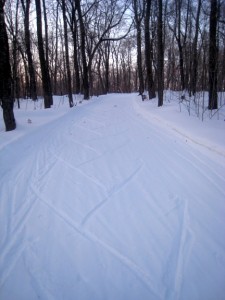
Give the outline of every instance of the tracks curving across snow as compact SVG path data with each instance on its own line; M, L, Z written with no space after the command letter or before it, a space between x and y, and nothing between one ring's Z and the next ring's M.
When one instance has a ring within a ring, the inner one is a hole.
M1 149L0 210L0 298L5 300L40 299L76 299L80 300L99 299L119 300L156 299L224 299L225 259L224 219L225 209L225 171L212 152L208 153L187 143L153 120L146 113L144 119L135 95L118 94L98 98L83 106L74 108L62 117L33 131ZM14 154L14 148L18 159Z

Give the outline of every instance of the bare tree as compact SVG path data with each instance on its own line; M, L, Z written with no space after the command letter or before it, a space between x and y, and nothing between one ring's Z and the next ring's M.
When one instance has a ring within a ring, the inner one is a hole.
M10 131L16 129L16 124L14 116L13 108L14 98L13 100L12 89L11 72L9 52L8 38L7 34L5 21L4 16L4 10L5 0L0 0L0 46L1 44L0 51L0 98L1 104L3 111L3 116L5 124L6 131Z
M89 85L88 70L86 54L86 41L85 43L86 37L86 32L83 17L81 9L80 0L75 0L76 9L78 13L78 17L80 28L80 42L81 52L83 71L83 83L84 99L87 100L88 100L90 96L89 93Z
M48 66L45 55L44 50L43 38L42 33L42 19L41 4L40 0L35 0L36 6L37 22L37 26L38 46L39 56L41 68L42 81L44 96L44 100L45 108L50 108L53 102L52 93L51 83Z
M217 33L218 11L218 4L217 0L211 0L210 21L210 29L209 34L210 38L209 43L209 63L208 67L209 79L209 101L208 108L211 109L217 109L218 105L217 87L217 83L218 61L218 56L217 37Z
M70 28L72 32L73 44L73 58L74 64L75 82L75 93L78 94L80 93L81 89L80 69L79 62L79 47L78 28L78 19L76 15L76 11L75 7L74 2L73 0L70 0L71 6L71 13L70 24Z
M24 23L25 39L25 43L27 59L28 63L29 79L29 88L28 95L31 99L36 100L37 100L36 80L32 54L31 49L31 45L30 30L29 26L30 20L30 5L31 1L29 0L21 0L22 7L24 15Z
M162 0L158 0L158 11L157 30L157 72L158 100L158 106L162 106L163 104L163 99L164 81L164 74L163 76L164 70L164 54L163 35L163 9Z
M14 7L13 3L8 3L8 5L5 9L6 19L9 35L11 37L12 57L12 62L10 63L12 67L12 80L13 98L17 100L18 108L20 108L20 103L19 99L20 95L19 96L20 87L18 73L19 59L20 61L19 49L21 46L19 40L19 6L20 0L16 0L15 5Z
M129 1L125 0L122 4L120 0L109 0L103 2L99 1L93 6L92 15L91 12L87 18L86 16L87 31L89 39L87 43L88 63L88 67L90 86L92 89L92 66L95 55L98 49L103 43L108 56L110 55L111 49L110 45L114 42L125 39L129 33L132 26L132 24L127 25L124 21L126 12L128 8ZM122 33L119 32L122 30Z
M45 55L46 67L48 72L49 88L49 93L50 91L52 95L52 86L50 74L49 56L49 35L48 24L47 11L46 4L46 0L42 0L43 13L44 19L44 32L45 38L44 42L45 46ZM53 97L50 98L51 104L52 105L53 103Z
M175 16L172 15L172 18L174 18L174 23L168 22L168 25L170 29L173 33L177 42L179 54L179 66L180 74L181 88L184 92L185 88L186 90L187 84L185 80L185 63L184 59L185 49L187 38L188 27L188 23L190 16L190 0L187 0L187 3L185 11L184 8L184 1L182 0L177 0L174 5L176 6L171 10L175 9Z
M25 96L25 92L35 100L42 86L46 107L51 107L52 101L51 82L55 93L63 92L69 94L69 103L72 107L72 92L78 93L82 92L85 99L89 99L90 95L111 92L127 92L138 90L142 94L146 86L150 99L155 97L155 88L159 91L158 106L163 105L163 87L175 89L188 90L190 95L194 95L200 89L209 90L209 109L217 108L217 91L224 89L224 70L225 52L224 48L225 24L224 18L225 12L223 0L202 1L180 0L107 0L103 1L95 0L35 0L37 17L37 30L31 31L32 0L15 0L4 7L10 48L10 63L12 67L12 84L15 97L19 97L19 92ZM36 94L32 93L36 82ZM137 63L133 62L135 55L137 55ZM40 62L40 69L33 66L39 66ZM3 4L7 0L1 0ZM37 31L37 43L35 39Z
M143 94L144 90L144 80L142 64L142 29L141 31L142 22L144 15L144 10L142 1L138 0L133 0L133 4L134 16L135 24L137 32L137 63L139 82L139 93L142 94Z
M145 15L144 21L145 45L145 61L146 67L147 83L149 99L152 99L156 97L155 90L155 86L153 78L153 72L152 68L153 60L153 42L150 36L150 23L151 9L152 1L150 0L146 0Z
M61 0L62 4L63 18L64 30L65 48L66 69L67 73L67 84L68 92L69 106L72 107L73 107L74 103L73 105L72 87L71 74L70 67L69 54L68 39L67 26L66 9L65 0Z
M56 8L54 12L55 14L55 31L53 34L55 37L52 42L54 41L55 45L56 46L52 47L52 52L55 54L52 54L54 58L53 61L53 91L55 95L57 92L57 82L58 66L58 62L59 44L59 29L58 31L59 25L59 3L57 2Z
M202 4L202 0L198 0L198 4L197 9L195 27L195 33L194 38L192 51L193 53L192 65L191 84L191 91L194 96L196 92L197 81L197 77L198 61L198 49L197 49L199 33L199 24L201 8Z

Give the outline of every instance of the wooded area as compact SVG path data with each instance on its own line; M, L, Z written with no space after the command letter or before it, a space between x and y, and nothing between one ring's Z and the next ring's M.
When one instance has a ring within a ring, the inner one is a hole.
M72 94L82 93L87 101L92 95L105 94L111 92L132 92L136 91L142 94L147 90L149 99L154 98L158 94L158 106L163 105L163 91L167 89L184 91L193 96L199 91L209 91L208 109L216 109L218 105L218 91L224 91L225 87L225 0L219 0L107 0L0 0L1 25L0 70L0 95L3 112L7 113L5 109L13 106L14 100L22 97L36 100L38 96L43 96L46 109L52 105L52 94L68 94L70 108L73 104Z

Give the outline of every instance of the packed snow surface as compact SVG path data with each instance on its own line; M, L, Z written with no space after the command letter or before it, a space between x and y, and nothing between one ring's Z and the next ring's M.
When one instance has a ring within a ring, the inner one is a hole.
M180 111L178 103L166 102L162 108L158 108L156 102L143 101L135 94L115 94L93 98L72 108L61 98L55 98L55 106L47 110L36 107L31 108L24 99L21 110L15 109L17 129L11 132L4 132L4 125L1 118L0 143L0 300L62 299L67 300L152 300L156 299L219 300L225 299L225 154L224 115L202 121L187 112L184 108Z

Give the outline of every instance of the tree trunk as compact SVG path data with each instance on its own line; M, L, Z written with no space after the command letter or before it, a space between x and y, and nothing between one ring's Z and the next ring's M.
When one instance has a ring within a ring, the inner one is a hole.
M53 84L53 93L56 94L57 94L57 87L58 83L57 81L58 65L58 41L59 37L58 36L59 20L59 3L57 3L56 12L56 18L55 35L55 63L54 67Z
M181 83L181 87L183 91L184 91L186 87L185 83L184 70L184 66L183 51L183 46L181 44L180 40L178 41L179 57L179 63L180 71Z
M47 15L45 3L46 0L42 0L43 6L44 23L45 33L45 58L47 70L48 73L49 87L51 90L51 96L52 94L52 87L50 75L49 60L49 47L48 30L48 26ZM50 98L51 103L49 104L53 105L53 97Z
M143 12L139 12L138 9L139 9L138 5L137 0L133 0L134 14L135 23L137 31L137 66L138 70L139 86L139 94L141 94L142 95L144 91L144 81L142 65L142 40L141 35L142 37L141 30L141 22L143 18Z
M18 48L19 43L17 38L18 34L18 16L19 4L19 0L17 0L16 5L15 25L15 28L13 34L13 43L12 41L13 48L12 52L13 64L12 68L13 78L13 98L16 99L17 99L18 108L20 108L20 104L19 97L20 97L19 92L19 87L18 68L18 60L19 62L18 55Z
M108 41L106 41L104 46L105 48L104 47L105 56L104 54L105 58L105 63L104 61L105 69L105 83L104 94L107 94L109 91L110 84L109 79L109 74L110 70L109 65L110 47L110 42Z
M146 2L145 21L145 46L145 59L147 78L147 83L148 89L149 99L152 99L156 97L155 91L155 87L153 77L152 65L153 59L153 55L152 42L150 38L150 31L149 27L150 27L149 21L150 23L151 5L152 1L150 0Z
M72 107L74 106L73 101L72 91L71 76L70 66L69 57L68 41L67 26L66 15L65 0L62 0L62 7L63 15L64 31L65 49L66 66L67 76L67 84L68 92L69 106Z
M217 109L218 105L217 86L217 78L218 62L218 58L217 37L217 32L218 10L218 5L217 0L211 0L210 22L210 29L209 36L210 34L209 47L209 66L208 64L209 70L209 98L208 109Z
M86 45L85 43L86 33L84 24L83 19L80 3L80 0L75 0L77 12L78 12L78 15L80 27L81 51L82 60L83 72L83 84L84 100L88 100L90 96L89 93L89 84L88 69L86 57Z
M75 93L78 94L80 93L80 74L79 70L78 55L78 40L77 25L78 27L77 21L75 16L74 18L74 23L73 34L73 38L74 56L74 63L75 81Z
M53 103L52 96L52 91L51 84L48 67L46 61L45 57L43 41L42 32L42 22L41 5L40 0L35 0L36 5L37 23L37 29L38 43L38 47L40 63L41 67L42 81L44 96L44 102L45 108L50 108L52 103Z
M142 94L143 94L144 90L144 80L142 66L142 53L141 48L142 50L141 43L141 27L142 26L138 25L137 32L137 65L138 69L139 85L139 93Z
M163 98L164 82L164 78L163 74L164 70L164 59L163 34L163 30L162 11L162 0L158 0L158 15L157 34L157 70L158 90L158 106L162 106L163 104Z
M23 50L20 46L19 49L19 51L21 55L24 67L24 72L23 76L25 80L22 80L23 84L23 93L22 97L26 99L28 95L29 85L29 79L27 62L24 51Z
M181 87L183 91L186 89L185 79L184 70L184 59L183 46L185 43L186 37L186 33L185 31L185 35L183 38L183 44L182 41L181 35L182 37L181 28L182 24L181 23L181 14L182 16L181 10L182 0L177 0L176 2L175 0L176 6L176 11L177 29L177 33L176 38L178 46L179 54L179 63L180 73L181 83Z
M34 68L32 55L31 51L30 32L29 26L30 20L29 15L30 17L30 0L26 0L26 5L25 7L24 0L21 0L22 6L24 13L24 22L25 38L26 52L28 64L29 80L29 86L28 95L33 101L37 100L36 80L35 76L35 72Z
M193 60L192 65L193 65L192 69L191 84L191 91L194 96L196 92L197 80L197 74L198 64L197 53L198 55L197 46L199 30L199 22L201 7L202 0L198 0L198 6L196 18L195 33L193 45Z
M0 51L0 98L1 104L3 111L3 116L5 124L6 131L10 131L16 129L16 124L14 116L13 108L14 100L12 94L11 70L9 53L8 38L7 34L5 21L4 16L4 6L5 2L4 0L0 0L0 46L1 44Z

